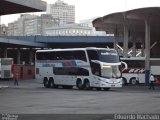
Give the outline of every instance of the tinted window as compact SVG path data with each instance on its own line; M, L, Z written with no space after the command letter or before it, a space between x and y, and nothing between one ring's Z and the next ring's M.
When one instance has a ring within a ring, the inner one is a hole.
M99 50L97 51L99 56L99 60L103 62L114 63L120 62L119 56L117 52L114 50Z
M152 60L150 61L151 65L155 66L159 66L160 64L160 60Z
M81 60L86 61L86 58L85 51L58 51L60 52L56 52L56 60Z
M36 59L39 60L54 60L55 58L55 52L37 52L36 55Z
M145 61L143 60L121 60L127 63L129 69L130 68L144 68L145 66Z
M36 74L39 74L39 68L36 68Z
M87 61L85 51L55 51L51 52L37 52L36 55L36 59L39 60L78 60Z
M12 64L12 60L8 60L2 59L1 62L2 65L11 65Z
M56 67L58 68L53 68L54 74L57 75L71 75L84 76L89 76L89 71L83 68L71 67Z
M97 51L93 50L87 50L88 56L90 61L93 60L99 60L98 54Z

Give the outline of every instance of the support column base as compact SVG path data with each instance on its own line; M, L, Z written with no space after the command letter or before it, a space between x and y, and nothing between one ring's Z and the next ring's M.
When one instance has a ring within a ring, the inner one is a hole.
M145 84L149 84L150 71L151 70L145 70Z

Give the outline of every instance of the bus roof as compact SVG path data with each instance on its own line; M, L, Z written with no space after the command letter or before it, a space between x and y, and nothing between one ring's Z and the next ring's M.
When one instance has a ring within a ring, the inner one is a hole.
M88 47L86 48L74 48L60 49L53 49L39 50L35 51L38 52L44 52L57 51L70 51L83 50L100 50L105 49L110 50L114 50L116 49L104 48L100 48L92 47Z

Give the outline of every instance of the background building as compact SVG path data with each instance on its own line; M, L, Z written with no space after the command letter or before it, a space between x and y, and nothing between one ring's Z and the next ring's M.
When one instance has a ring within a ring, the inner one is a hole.
M24 22L24 32L25 34L23 35L45 35L45 29L52 26L52 27L60 25L59 24L59 20L53 18L51 15L47 14L43 14L40 16L38 16L32 19L26 19Z
M96 32L95 27L94 28L92 22L95 18L94 19L90 19L82 20L79 22L80 25L85 27L89 27L93 30L91 30L91 34L89 35L94 36L106 36L107 34L103 31L97 31Z
M67 24L65 25L58 26L56 27L48 28L44 31L46 31L46 34L44 35L51 36L90 36L92 31L92 28L87 26L82 26L79 24Z
M50 15L46 14L42 14L41 16L32 15L24 14L26 15L21 15L21 17L16 21L12 23L9 23L8 26L8 35L15 36L22 36L39 35L45 35L44 32L45 34L44 30L48 27L54 26L58 26L59 24L59 20L55 19Z
M52 4L47 7L51 7L47 9L49 10L48 11L50 15L51 13L52 15L55 19L59 19L61 24L75 23L75 6L73 5L67 5L69 4L62 2L64 1L58 0L59 1L55 2L55 4Z
M32 19L36 17L36 15L25 14L21 14L20 17L19 19L18 17L18 20L8 24L8 29L7 34L11 36L21 36L25 35L24 26L24 21L27 19Z

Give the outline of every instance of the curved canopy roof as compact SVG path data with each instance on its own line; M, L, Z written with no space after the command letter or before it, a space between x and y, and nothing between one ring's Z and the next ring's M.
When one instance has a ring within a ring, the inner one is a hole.
M39 0L0 0L0 15L14 14L19 13L32 12L36 12L45 11L46 9L46 2Z
M115 13L104 16L96 19L92 22L94 27L95 27L97 31L106 31L110 33L112 33L116 30L114 29L118 29L119 32L122 32L123 30L123 26L125 23L130 30L131 31L138 34L139 33L144 32L145 29L144 28L145 22L144 22L146 19L149 20L149 21L152 26L152 27L156 26L160 26L160 7L149 7L147 8L142 8L131 10L128 11ZM151 29L153 30L155 29Z

